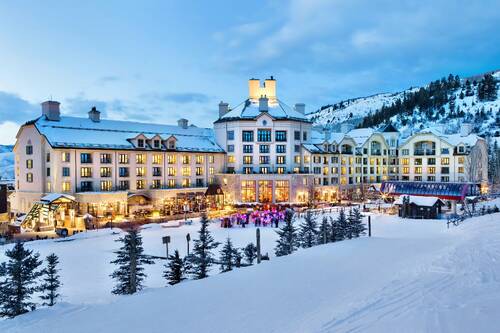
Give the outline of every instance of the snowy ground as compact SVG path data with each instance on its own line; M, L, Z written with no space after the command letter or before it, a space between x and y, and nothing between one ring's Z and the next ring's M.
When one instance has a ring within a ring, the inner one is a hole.
M117 237L108 231L87 233L70 242L40 241L29 244L44 255L52 251L60 255L63 268L65 302L50 309L41 309L15 319L0 321L0 332L166 332L441 332L495 332L500 321L500 213L467 220L459 226L448 229L443 221L414 221L379 215L373 215L373 236L301 250L291 256L275 258L258 266L247 267L199 281L189 281L173 287L163 287L160 264L148 269L147 289L137 295L117 297L110 294L112 282L107 275L114 269L107 264L113 257L112 251L118 246L111 240ZM161 236L168 234L172 235L174 247L184 250L186 231L194 237L197 226L169 229L153 226L143 231L146 253L164 255ZM229 234L240 247L254 239L254 229L221 229L214 225L212 229L221 242ZM273 252L275 233L271 228L262 228L264 252Z

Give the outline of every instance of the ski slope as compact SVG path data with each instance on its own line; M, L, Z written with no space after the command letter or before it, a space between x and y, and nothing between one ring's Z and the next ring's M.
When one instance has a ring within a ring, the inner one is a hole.
M496 332L500 323L500 213L466 220L462 225L448 229L443 221L429 221L401 220L396 217L373 215L373 236L300 250L291 256L276 258L257 266L243 268L197 281L188 281L172 287L162 287L161 265L154 269L148 268L147 290L132 296L110 296L111 281L104 276L113 269L106 264L112 257L113 239L116 235L101 231L98 237L89 232L75 241L59 243L52 241L33 242L29 245L45 254L53 250L60 256L63 267L65 302L50 308L44 308L17 318L0 322L0 332L274 332ZM168 230L177 245L183 244L184 228L172 230L155 226L143 231L146 253L165 251L157 239ZM255 228L226 230L213 225L212 229L217 239L222 240L229 234L240 247L253 238ZM272 228L262 228L264 251L271 251L275 236Z

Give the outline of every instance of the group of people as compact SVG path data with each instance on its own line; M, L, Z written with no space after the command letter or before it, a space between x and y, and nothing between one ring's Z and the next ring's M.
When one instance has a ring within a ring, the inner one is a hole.
M230 228L234 226L239 226L244 228L252 223L257 227L263 226L264 227L269 226L278 228L280 222L284 221L284 211L274 210L262 210L248 211L244 213L237 213L226 217L222 217L220 220L222 228Z

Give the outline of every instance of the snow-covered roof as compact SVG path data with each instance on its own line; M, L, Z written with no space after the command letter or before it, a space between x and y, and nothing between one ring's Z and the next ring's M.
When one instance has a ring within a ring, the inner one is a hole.
M360 146L364 144L375 131L373 128L362 128L358 129L354 129L350 131L346 134L346 136L351 137L356 143L356 145Z
M253 119L257 117L262 113L259 109L259 104L258 100L247 99L243 102L225 114L217 121L221 121L237 119ZM287 105L278 99L272 99L274 100L269 100L267 113L275 119L285 119L298 120L308 122L310 122L305 115L297 111L293 108Z
M418 206L432 207L433 206L438 202L439 202L443 203L441 199L437 197L421 196L414 196L408 195L410 196L405 196L403 195L398 198L394 203L396 205L402 205L403 203L403 198L408 197L409 197L409 202Z
M173 135L176 139L176 150L181 151L206 152L224 152L215 142L213 129L201 128L191 126L184 128L179 126L143 123L127 121L107 120L102 120L98 123L86 118L61 116L60 121L49 121L44 116L33 122L42 135L44 135L53 147L68 148L132 149L134 149L133 145L129 140L143 134L145 137L150 139L158 135L163 139L167 139Z
M76 198L72 196L67 194L57 193L51 193L41 198L41 201L51 203L57 200L63 198L72 201L76 201Z
M312 153L322 153L323 151L324 150L320 148L313 144L303 144L302 146L307 150Z
M459 133L451 134L444 134L439 128L435 127L429 127L419 131L418 133L431 133L445 141L454 146L461 144L469 145L470 146L474 146L481 137L475 134L470 134L463 136Z

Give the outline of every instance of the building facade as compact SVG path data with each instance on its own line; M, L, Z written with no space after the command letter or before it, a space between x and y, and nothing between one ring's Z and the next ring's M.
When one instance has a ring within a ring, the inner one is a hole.
M338 133L315 127L307 117L304 104L298 103L291 107L278 98L276 81L272 77L262 83L255 78L248 81L248 98L234 108L223 102L219 104L218 118L211 129L189 125L187 119L179 119L177 126L100 119L100 112L93 107L85 118L61 116L58 102L50 101L42 103L42 116L23 125L19 131L15 147L16 179L16 192L11 206L18 212L26 212L40 199L50 193L65 193L74 197L78 205L77 214L101 215L110 210L116 214L129 215L138 206L148 205L151 209L164 211L204 194L209 184L217 184L223 192L227 204L306 204L313 200L332 202L337 200L363 198L372 185L385 181L448 182L470 182L481 183L487 181L487 148L485 140L470 132L472 126L464 124L460 133L447 134L437 129L425 129L405 137L391 124L379 128L345 129Z

